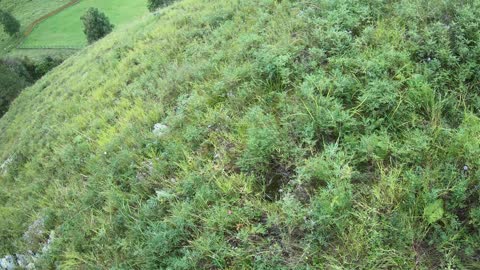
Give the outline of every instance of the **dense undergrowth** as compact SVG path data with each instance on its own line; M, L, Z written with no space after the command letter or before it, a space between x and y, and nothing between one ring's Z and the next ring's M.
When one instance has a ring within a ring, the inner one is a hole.
M82 269L246 269L476 269L480 267L480 160L480 122L479 113L480 49L479 44L480 6L477 1L390 1L318 0L286 1L184 0L109 36L70 59L22 93L0 122L0 255L30 249L22 235L35 220L44 219L47 230L54 230L56 238L41 266ZM151 132L156 122L163 124L162 134Z
M23 89L28 85L27 81L23 78L19 76L8 68L0 63L0 90L1 88L0 95L0 118L8 109L10 104Z
M48 56L42 59L31 59L27 57L20 58L12 57L5 57L0 59L0 117L7 112L10 105L13 101L20 93L24 88L32 84L62 62L64 58L57 57L55 58Z

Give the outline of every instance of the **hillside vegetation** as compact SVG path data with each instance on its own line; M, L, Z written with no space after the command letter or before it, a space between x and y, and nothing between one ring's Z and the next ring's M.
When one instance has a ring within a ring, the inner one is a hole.
M480 64L480 4L476 1L364 0L258 0L182 0L127 27L120 27L102 40L80 51L19 95L0 123L0 256L40 248L54 232L53 242L38 265L40 269L241 269L480 269L480 117ZM34 238L28 233L36 223L45 227Z

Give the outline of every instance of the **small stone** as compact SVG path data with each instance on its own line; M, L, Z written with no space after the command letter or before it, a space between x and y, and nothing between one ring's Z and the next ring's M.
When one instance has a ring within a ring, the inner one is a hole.
M159 137L161 137L165 135L168 131L168 126L160 123L156 123L158 124L155 124L153 130L153 134Z
M147 160L147 161L142 162L141 167L137 170L136 177L137 181L141 182L145 180L148 177L153 174L154 170L153 166L153 162L151 160Z
M7 267L7 263L6 259L2 258L0 260L0 268L2 269L6 269Z
M16 254L16 259L18 266L22 268L26 267L28 263L27 261L27 257L25 255L21 254Z
M45 219L42 217L33 222L28 228L28 230L24 233L23 238L29 245L35 247L39 245L44 239L45 227Z
M15 261L13 257L14 256L8 255L6 256L5 256L1 264L2 264L3 269L10 270L12 270L16 268Z
M8 166L13 162L13 158L11 157L8 158L8 159L3 162L0 166L0 174L2 174L6 175L8 172Z
M48 252L50 248L50 246L54 240L55 236L55 232L52 230L49 235L49 237L47 241L42 248L42 253L44 254Z

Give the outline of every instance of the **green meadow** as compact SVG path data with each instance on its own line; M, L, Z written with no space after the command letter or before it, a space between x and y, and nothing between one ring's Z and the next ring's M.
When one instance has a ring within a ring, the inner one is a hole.
M87 44L82 24L80 18L88 8L95 7L106 14L115 26L119 26L130 22L136 18L140 17L147 13L146 0L138 0L134 1L122 0L85 0L49 18L36 27L33 31L20 46L22 48L62 48L66 47L71 48L81 48Z
M11 12L13 16L19 20L21 24L21 32L23 32L27 26L31 23L36 19L65 4L69 2L69 0L0 0L0 9L2 9ZM2 55L13 48L21 39L17 37L11 38L4 32L2 27L0 27L0 55Z

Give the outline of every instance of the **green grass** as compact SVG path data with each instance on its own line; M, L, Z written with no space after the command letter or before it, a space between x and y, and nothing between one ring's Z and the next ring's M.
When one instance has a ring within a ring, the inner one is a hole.
M86 39L83 30L83 26L80 18L89 7L95 7L106 13L113 24L118 27L128 23L143 15L147 12L146 4L146 0L84 0L79 3L42 22L26 39L21 45L22 48L41 48L45 47L49 48L64 47L80 48L86 45Z
M22 236L36 220L45 220L45 232L34 237L40 247L52 230L56 235L49 252L39 261L38 269L441 269L479 269L480 263L480 52L480 6L477 1L359 0L183 0L153 15L146 16L82 50L20 94L0 122L0 255L20 253L33 248ZM160 137L151 131L157 122L167 126Z
M68 0L47 0L49 1L41 0L2 0L0 3L0 8L9 11L20 21L21 25L21 32L32 22L36 19L46 14L64 4L68 3ZM22 39L20 38L12 38L7 35L1 28L0 31L0 55L2 55L9 51L13 49L16 44Z

